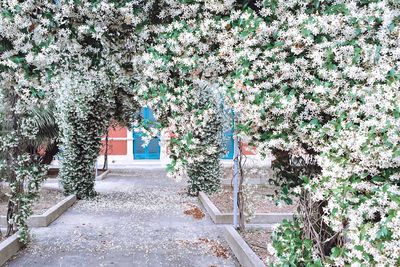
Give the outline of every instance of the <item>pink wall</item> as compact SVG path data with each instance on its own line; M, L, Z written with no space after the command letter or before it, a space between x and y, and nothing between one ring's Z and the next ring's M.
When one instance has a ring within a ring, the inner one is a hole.
M111 155L127 155L127 140L109 140L108 145L108 154ZM127 134L128 132L127 128L123 127L115 127L117 128L110 127L108 131L109 135L109 138L127 138ZM103 146L101 150L101 155L104 155L105 149L105 140L102 141ZM105 138L105 136L102 137Z

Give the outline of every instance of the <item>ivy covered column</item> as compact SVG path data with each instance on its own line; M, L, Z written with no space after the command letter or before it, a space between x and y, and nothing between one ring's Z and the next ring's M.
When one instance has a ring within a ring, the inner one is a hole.
M182 171L186 173L188 177L188 193L191 195L196 195L201 191L212 193L218 191L221 185L221 165L220 158L223 153L223 144L222 140L224 124L223 108L218 100L217 94L215 89L208 86L202 86L195 84L190 92L190 96L187 103L182 105L186 110L180 110L180 114L176 113L173 126L175 135L172 139L171 148L172 168L175 172Z
M198 117L193 130L193 138L197 140L198 156L193 158L193 162L189 164L188 163L187 172L189 179L189 194L196 195L201 191L212 193L218 191L221 186L221 165L220 158L223 153L223 132L224 126L223 109L219 104L211 88L209 87L202 87L198 92L195 103L193 107L196 111Z
M75 81L71 79L64 82L65 88L61 92L58 110L60 120L61 136L61 161L62 165L60 174L61 182L66 194L76 194L78 198L90 198L96 195L94 188L95 178L95 163L101 148L101 137L105 133L110 117L110 112L107 112L112 105L112 101L111 92L108 92L107 87L100 85L93 81L85 81L87 80Z

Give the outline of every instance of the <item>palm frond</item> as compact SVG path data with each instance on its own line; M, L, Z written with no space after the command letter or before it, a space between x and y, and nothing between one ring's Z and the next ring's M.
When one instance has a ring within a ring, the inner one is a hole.
M39 146L49 142L49 141L54 140L58 137L58 133L59 131L58 127L54 113L54 109L53 105L50 105L46 107L40 107L36 108L32 111L33 119L34 123L38 130L38 133L34 141L36 144L36 146Z

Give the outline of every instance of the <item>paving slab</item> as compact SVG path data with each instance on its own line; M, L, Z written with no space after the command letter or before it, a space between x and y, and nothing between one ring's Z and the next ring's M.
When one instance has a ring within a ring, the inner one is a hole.
M200 219L196 219L184 212L196 207L202 208L196 197L190 197L185 194L185 181L177 182L167 177L165 171L159 168L152 170L148 168L132 171L126 174L110 173L104 181L96 181L96 189L100 195L93 201L80 200L57 220L45 228L32 229L32 241L27 248L18 253L6 266L17 267L26 266L33 267L38 266L42 267L107 266L165 266L204 267L240 266L231 252L223 237L223 228L214 224L207 215Z

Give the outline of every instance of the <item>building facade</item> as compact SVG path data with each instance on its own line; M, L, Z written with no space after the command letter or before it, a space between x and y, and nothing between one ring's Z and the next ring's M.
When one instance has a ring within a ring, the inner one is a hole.
M136 163L153 162L153 163L158 162L162 164L168 163L169 159L169 149L170 133L166 131L162 132L159 137L153 138L147 146L143 146L142 133L123 127L117 127L115 128L110 128L108 134L108 161L109 165L128 165ZM224 161L232 161L234 154L234 147L233 134L232 130L224 132L224 140L225 148L227 153L220 158ZM256 152L245 144L242 144L242 152L248 156L253 157L256 157ZM154 120L154 117L150 109L144 108L142 112L143 118L149 120ZM102 140L103 146L101 156L99 157L98 164L102 164L104 160L105 145L106 141L104 136Z

